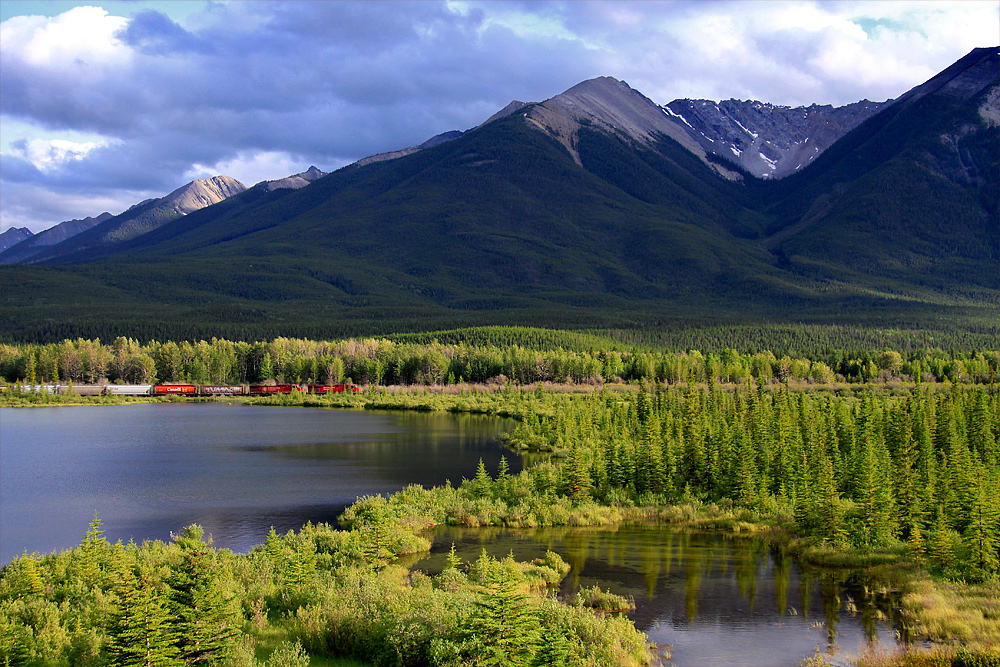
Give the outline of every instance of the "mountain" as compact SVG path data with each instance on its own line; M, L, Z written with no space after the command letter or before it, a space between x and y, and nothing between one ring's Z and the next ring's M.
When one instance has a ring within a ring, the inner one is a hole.
M779 106L750 100L743 101L732 99L718 103L708 100L678 99L662 108L683 123L689 136L707 152L735 163L759 178L782 178L805 167L840 138L892 102L879 103L864 100L840 107L813 105L806 107Z
M663 136L679 144L726 178L735 179L738 175L716 162L708 161L705 151L673 116L624 82L608 77L601 77L580 83L565 92L537 105L531 105L524 112L518 111L530 124L557 139L566 149L577 163L582 165L578 144L580 129L594 127L606 133L649 147Z
M217 176L206 179L195 180L158 199L148 199L115 216L108 214L84 220L98 222L60 240L56 231L53 242L44 247L36 247L31 254L13 252L0 258L0 262L7 264L26 262L51 262L87 253L94 255L109 251L117 245L152 231L171 221L195 211L219 202L245 190L245 186L235 179L225 176Z
M316 166L311 166L306 171L280 179L265 181L267 190L286 189L297 189L306 186L311 182L328 174L320 170Z
M26 261L39 254L50 246L60 243L113 217L108 211L97 216L65 221L31 236L12 247L4 248L0 255L3 263L18 263Z
M50 265L6 267L3 336L29 338L121 334L149 337L308 335L322 337L483 324L519 324L569 328L674 326L695 323L782 321L903 326L996 327L1000 261L1000 121L997 117L998 48L975 50L936 77L875 110L859 107L814 109L814 125L796 126L782 107L752 109L721 103L722 112L777 148L794 144L803 127L844 134L802 167L781 178L762 178L699 143L676 109L659 106L626 84L608 77L589 80L541 103L513 103L480 126L399 156L360 161L296 189L256 186L109 248L68 255ZM775 164L791 164L793 149Z
M158 201L158 206L166 208L180 215L185 215L193 211L209 206L241 192L246 189L244 185L231 177L223 176L217 176L206 179L195 180L171 193L164 198Z
M33 236L33 232L27 228L17 228L11 227L0 234L0 252L6 251L9 248Z
M409 147L395 151L386 152L369 156L355 162L353 166L362 166L376 162L391 160L413 154L421 150L432 147L449 140L462 136L464 132L457 130L452 130L435 136L419 145Z

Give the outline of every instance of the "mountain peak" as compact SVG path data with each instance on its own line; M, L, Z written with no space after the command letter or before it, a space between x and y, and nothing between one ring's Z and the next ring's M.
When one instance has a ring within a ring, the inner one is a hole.
M269 181L265 181L267 189L271 191L279 189L298 189L307 185L312 181L327 175L327 172L323 172L312 164L306 171L283 178Z
M20 228L12 227L0 233L0 252L5 251L9 248L20 243L34 235L32 231L26 227Z
M176 213L183 215L216 203L247 189L240 181L227 176L219 175L204 179L197 179L173 191L162 200L162 204L168 207Z
M708 163L704 149L685 132L681 125L650 100L624 82L609 76L603 76L581 82L563 93L530 108L526 116L532 124L558 139L566 148L577 163L582 163L576 148L576 136L583 123L595 124L604 130L640 144L651 144L662 134L672 138L715 169L730 177L735 176L715 164Z
M987 88L998 85L998 72L1000 72L1000 47L975 48L968 54L923 84L912 89L900 97L896 102L908 105L928 95L937 94L961 100L968 100Z
M792 107L751 100L730 99L723 101L677 99L664 106L662 110L678 119L692 140L698 142L705 151L733 162L760 178L782 178L804 168L842 136L889 104L889 102L876 103L865 100L839 107L814 104L807 107Z

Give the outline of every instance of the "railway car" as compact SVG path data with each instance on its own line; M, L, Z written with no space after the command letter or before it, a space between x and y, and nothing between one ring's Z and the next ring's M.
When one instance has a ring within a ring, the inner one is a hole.
M248 393L252 395L288 394L295 390L300 390L299 385L289 384L283 384L281 385L249 385Z
M227 396L244 395L248 393L248 388L242 385L202 385L199 389L199 395L204 396Z
M57 394L62 393L62 385L58 384L25 384L20 386L20 391L27 393L40 393Z
M178 395L193 396L198 394L198 387L195 385L156 385L153 389L153 394L158 396L165 395Z
M96 396L105 394L106 385L88 384L80 384L82 385L63 386L62 393L66 394L70 393L81 396Z
M308 384L308 392L313 394L343 393L346 391L352 393L358 393L360 390L360 386L353 384L338 384L334 385L318 384Z
M147 385L107 385L105 393L111 395L122 395L143 396L152 395L153 391L154 385L145 384Z

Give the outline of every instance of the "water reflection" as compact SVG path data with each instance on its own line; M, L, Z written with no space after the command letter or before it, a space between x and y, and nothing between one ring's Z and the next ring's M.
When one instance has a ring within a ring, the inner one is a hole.
M573 568L561 586L561 595L571 595L581 586L598 585L615 593L633 598L637 608L629 615L653 642L672 645L673 664L681 667L711 665L796 665L811 653L822 652L836 664L871 641L895 643L894 620L884 610L894 608L893 602L872 594L878 583L864 579L863 573L803 567L776 545L759 538L681 531L659 525L575 528L545 528L526 530L441 528L435 531L432 554L411 559L409 565L433 573L441 570L452 543L463 560L475 560L483 548L497 558L512 553L518 560L530 560L550 549L560 554Z
M169 539L170 532L197 521L219 546L244 551L263 540L272 525L281 532L301 527L306 521L333 521L358 495L393 492L413 483L430 486L474 476L480 457L493 475L503 454L508 458L512 475L521 469L521 462L500 446L495 436L510 425L510 421L481 416L434 413L396 413L229 405L213 403L2 409L0 421L0 456L3 466L0 482L0 561L6 562L24 550L43 553L79 544L96 509L111 540Z

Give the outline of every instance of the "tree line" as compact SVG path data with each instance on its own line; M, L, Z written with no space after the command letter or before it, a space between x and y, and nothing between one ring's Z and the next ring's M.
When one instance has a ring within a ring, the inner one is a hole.
M564 457L553 490L564 494L592 497L603 505L668 505L690 498L735 505L766 516L786 516L797 533L836 547L876 548L906 543L915 556L948 575L977 579L996 577L1000 571L1000 395L992 388L957 385L939 392L916 388L902 397L862 391L860 396L790 392L783 386L767 388L756 382L732 391L694 385L693 377L686 387L646 386L631 394L605 392L563 400L553 412L529 414L509 436L510 445L529 451L554 451Z
M891 349L843 350L825 348L802 356L778 355L768 350L751 353L728 348L716 352L660 350L617 344L608 339L583 336L530 336L512 327L513 337L529 344L503 344L503 331L469 331L469 341L443 336L444 340L414 340L410 337L324 341L290 338L251 342L221 339L141 343L133 338L119 337L109 344L81 338L48 344L0 344L0 375L7 383L244 383L273 381L292 383L337 383L349 380L359 384L392 385L510 382L517 384L544 382L605 383L642 381L682 385L691 374L697 381L742 384L752 378L765 382L801 381L819 384L899 380L913 382L991 382L1000 366L1000 352L992 350L960 351L930 347L901 351Z

